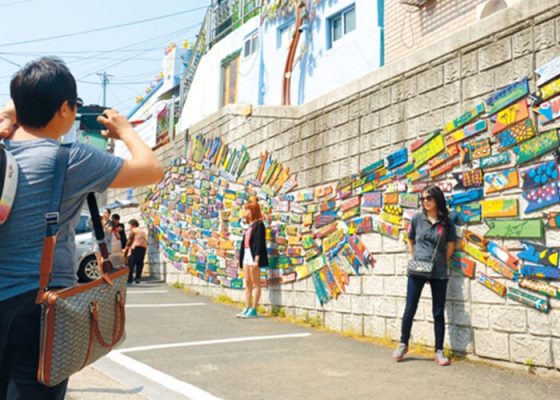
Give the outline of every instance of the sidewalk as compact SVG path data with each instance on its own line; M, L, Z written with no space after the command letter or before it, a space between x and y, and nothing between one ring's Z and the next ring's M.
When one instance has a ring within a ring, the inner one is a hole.
M138 394L142 389L140 386L136 388L128 388L118 383L97 370L91 366L72 376L69 383L66 400L132 400L146 400L146 397Z

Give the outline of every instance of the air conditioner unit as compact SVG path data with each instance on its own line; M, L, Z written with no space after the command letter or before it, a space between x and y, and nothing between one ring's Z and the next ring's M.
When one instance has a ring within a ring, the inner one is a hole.
M430 0L400 0L400 3L406 5L414 6L419 8L422 7L427 4Z
M477 6L477 12L478 20L480 20L506 8L510 5L509 3L515 2L511 0L489 0Z

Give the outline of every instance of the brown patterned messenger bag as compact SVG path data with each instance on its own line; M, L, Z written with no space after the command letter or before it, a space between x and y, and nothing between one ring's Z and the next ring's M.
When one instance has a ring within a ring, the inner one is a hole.
M35 302L42 305L41 336L39 362L37 377L39 382L49 386L55 386L86 366L107 354L124 339L125 318L126 285L129 270L125 267L113 268L109 260L95 195L90 193L87 199L97 241L103 261L100 267L101 278L88 283L60 290L49 290L48 286L50 282L59 221L59 211L68 159L69 149L68 145L61 145L57 154L52 196L49 211L46 215L46 230L40 267L40 288Z

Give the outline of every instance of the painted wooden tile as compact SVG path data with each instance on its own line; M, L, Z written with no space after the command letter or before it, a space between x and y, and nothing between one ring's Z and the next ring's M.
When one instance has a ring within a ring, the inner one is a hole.
M452 132L465 125L476 118L480 115L485 111L484 102L476 105L473 109L467 111L460 116L450 121L444 125L444 133L448 134Z
M525 120L529 115L527 101L528 100L524 99L500 111L496 114L492 115L490 119L494 124L492 128L491 133L495 135L510 126L518 122Z
M360 196L355 196L345 201L340 204L340 210L344 212L360 205Z
M432 170L431 169L429 174L431 178L435 178L447 173L454 169L456 167L460 165L461 161L458 159L454 159Z
M529 191L523 192L522 196L527 200L528 204L524 212L527 213L534 212L553 205L560 203L560 196L559 191L558 182L552 182L540 187Z
M450 196L448 203L450 206L454 206L482 199L484 195L483 190L484 189L478 188L474 189L471 189L465 192L459 193L455 193Z
M547 298L542 298L530 292L526 291L513 287L509 287L507 293L507 297L513 300L526 305L530 306L535 309L544 313L548 313L549 309L549 304Z
M453 173L453 177L457 182L453 190L462 190L476 187L480 187L484 185L483 173L481 169L475 169L462 172Z
M560 57L557 57L549 62L535 69L535 71L539 76L537 82L537 86L541 86L551 80L559 76L560 76Z
M517 217L519 214L519 210L518 203L517 199L503 199L490 199L481 201L480 203L482 210L482 218L492 218L513 217Z
M540 104L540 105L537 111L538 113L538 119L539 125L544 127L547 124L552 122L560 117L560 97L555 97Z
M556 230L560 229L560 212L553 212L545 214L544 219L545 217L545 228L547 229L551 229Z
M505 297L507 290L506 286L494 279L484 274L479 272L478 274L477 281L484 286L500 296Z
M486 157L480 159L480 167L484 169L488 169L510 163L511 159L511 152L504 152L492 156Z
M508 169L502 171L486 174L484 178L488 186L486 193L489 194L509 189L516 188L519 186L519 177L517 169Z
M492 150L491 143L489 138L485 138L476 140L465 143L460 147L461 159L462 164L469 163L475 160L483 158L488 157L492 154Z
M386 236L390 237L394 239L399 239L399 231L400 231L399 227L376 219L374 219L373 222L373 227L374 231Z
M498 151L504 151L512 147L517 145L522 142L536 136L536 130L533 123L532 119L529 118L524 121L519 122L504 130L496 135L499 144Z
M384 167L384 160L379 160L362 169L361 173L362 175L366 175L368 174Z
M445 136L445 144L448 148L453 145L470 138L474 136L487 130L488 127L486 119L481 119L457 131Z
M432 169L436 168L447 162L455 157L459 155L459 145L452 145L447 147L447 148L444 152L433 158L428 162L429 168Z
M458 249L464 252L474 259L481 262L481 263L485 264L488 257L488 253L487 253L471 243L462 239L458 241Z
M558 135L556 130L552 130L540 134L531 139L524 142L513 148L513 150L517 157L516 165L520 165L543 155L559 147Z
M382 220L390 224L397 226L401 226L402 224L402 216L386 213L388 212L382 212L381 215Z
M439 187L442 191L443 192L452 192L453 190L454 183L450 181L441 181L437 182L434 182L435 185Z
M480 248L484 251L486 251L487 247L488 241L485 237L479 234L467 229L465 229L463 235L464 239L470 243L471 243Z
M420 138L412 142L410 146L411 152L413 152L419 149L425 143L427 139L425 138Z
M485 99L487 114L490 115L495 113L507 106L524 97L529 93L528 84L528 78L526 77L518 81L512 83Z
M517 256L521 259L527 262L544 266L555 267L559 266L560 249L551 247L544 246L538 243L531 242L525 241L520 241L523 246L523 251L518 252Z
M386 205L383 207L383 211L386 213L393 215L402 216L403 212L403 209L398 205Z
M560 94L560 78L556 78L558 79L553 80L539 88L537 90L535 93L530 94L529 98L532 106L538 106L544 101L559 94Z
M520 270L522 276L535 278L542 279L560 279L560 269L555 267L547 267L536 265L524 265Z
M412 153L413 158L415 163L415 168L419 168L426 163L431 159L439 154L445 150L445 145L443 135L439 133L437 133L430 138L420 147Z
M451 261L449 265L456 271L472 279L474 278L475 272L476 263L472 260L467 257L466 254L459 252L454 252L452 256Z
M401 167L397 169L397 178L400 179L404 178L407 174L411 173L414 169L414 162L409 161L404 165Z
M517 219L495 220L489 220L485 221L489 229L485 234L486 237L491 238L518 239L542 239L544 236L544 224L542 219L538 218L539 219Z
M525 190L536 188L551 182L557 181L559 178L558 167L555 160L551 160L546 162L545 162L527 169L521 172L521 175L523 179L523 183L522 188Z
M407 186L406 182L400 181L396 181L386 185L385 190L387 192L406 192L407 190Z
M383 193L383 204L385 205L389 204L390 205L398 205L399 195L398 193Z
M417 169L407 175L407 179L411 180L409 181L411 182L415 182L422 179L426 178L430 176L430 172L429 168L428 168L422 167L424 168Z
M547 296L551 298L560 299L560 288L558 287L543 281L532 280L527 278L522 278L519 283L520 287L536 292L542 295Z
M513 280L517 280L518 272L497 260L497 259L490 255L487 260L486 265L494 271L508 279Z
M389 155L386 160L385 163L386 168L389 170L396 168L403 165L407 163L408 159L408 153L407 148L403 148Z
M382 207L383 203L383 193L381 192L371 192L362 195L362 203L361 205L363 209L375 208L379 208Z
M500 247L497 243L489 241L487 247L488 252L495 258L505 265L513 270L518 271L519 269L519 260L517 256L509 251Z
M399 196L399 204L401 207L417 209L419 208L419 199L420 195L417 193L401 193Z

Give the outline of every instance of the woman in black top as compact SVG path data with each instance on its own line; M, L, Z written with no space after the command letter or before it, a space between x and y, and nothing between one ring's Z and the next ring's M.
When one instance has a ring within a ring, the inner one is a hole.
M240 251L240 268L244 270L245 286L246 308L236 317L243 318L253 318L257 317L257 308L260 298L261 293L260 282L260 268L268 266L268 261L266 245L266 229L262 219L262 214L257 201L246 204L244 208L244 216L246 221L250 226L243 236Z
M455 249L456 234L454 225L450 219L445 198L439 187L432 185L424 190L421 197L422 211L414 216L410 225L408 246L410 253L414 260L431 262L433 258L434 266L430 278L409 274L408 279L406 304L402 323L401 342L392 357L397 361L402 361L408 350L408 343L413 321L424 284L429 281L432 292L432 309L434 321L435 341L435 360L440 366L449 365L449 360L443 355L443 346L445 331L445 321L444 314L448 279L447 264Z

